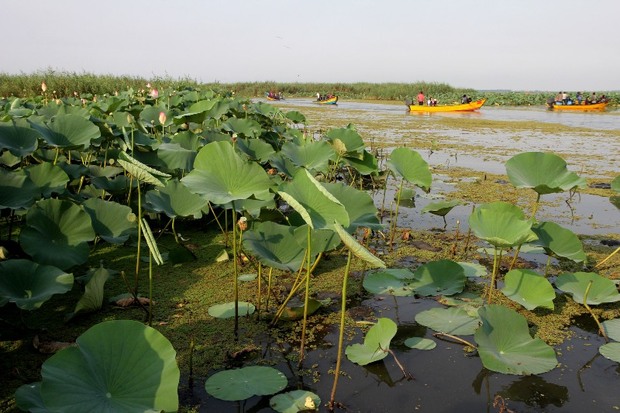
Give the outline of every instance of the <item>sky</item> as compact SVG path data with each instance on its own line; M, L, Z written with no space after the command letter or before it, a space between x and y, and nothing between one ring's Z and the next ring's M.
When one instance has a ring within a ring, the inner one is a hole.
M201 82L235 83L250 81L345 83L430 82L480 90L606 91L620 90L620 39L619 32L620 0L231 0L108 0L101 2L83 0L3 0L0 14L3 39L0 43L0 73L29 74L50 69L63 72L137 76L149 79L159 77L188 78Z

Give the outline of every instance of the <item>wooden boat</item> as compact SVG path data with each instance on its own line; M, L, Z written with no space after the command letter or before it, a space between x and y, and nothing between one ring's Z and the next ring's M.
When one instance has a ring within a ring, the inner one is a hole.
M275 101L284 100L284 98L282 94L280 93L272 93L266 92L265 95L268 101Z
M318 104L329 105L336 105L338 100L338 96L333 96L326 99L321 100L317 100L314 102Z
M582 104L560 105L547 103L547 107L551 110L564 111L601 111L605 110L609 102L599 102L601 103L586 104Z
M485 103L486 99L480 99L472 102L462 104L444 105L431 106L423 105L411 104L407 105L410 112L463 112L474 111L480 109Z

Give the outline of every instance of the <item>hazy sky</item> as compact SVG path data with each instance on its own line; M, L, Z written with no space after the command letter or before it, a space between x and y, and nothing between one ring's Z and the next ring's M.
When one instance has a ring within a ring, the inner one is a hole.
M275 81L280 82L438 82L460 87L483 89L599 91L620 89L620 0L229 0L225 1L195 0L109 0L97 2L86 0L3 0L0 9L0 23L3 39L0 43L0 72L15 74L51 69L78 73L117 74L146 77L187 77L203 82Z

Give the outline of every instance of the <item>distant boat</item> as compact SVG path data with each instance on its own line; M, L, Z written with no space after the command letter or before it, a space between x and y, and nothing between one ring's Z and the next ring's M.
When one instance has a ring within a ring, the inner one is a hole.
M481 99L467 103L448 105L442 105L432 106L412 104L407 104L410 112L465 112L474 111L480 109L485 103L486 99Z
M315 103L319 104L330 105L336 105L338 100L338 96L333 96L325 98L316 100Z
M569 111L604 111L609 102L599 102L601 103L581 104L563 104L547 103L548 110Z
M275 101L284 100L282 93L280 93L266 92L265 95L268 101Z

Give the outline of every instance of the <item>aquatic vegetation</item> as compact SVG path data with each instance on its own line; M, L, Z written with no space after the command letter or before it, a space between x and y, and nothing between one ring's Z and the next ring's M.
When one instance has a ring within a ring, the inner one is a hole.
M274 368L265 366L250 366L241 368L221 371L209 377L205 383L205 388L208 393L217 398L230 401L244 400L255 395L271 395L277 393L285 388L287 384L287 378L278 370Z

